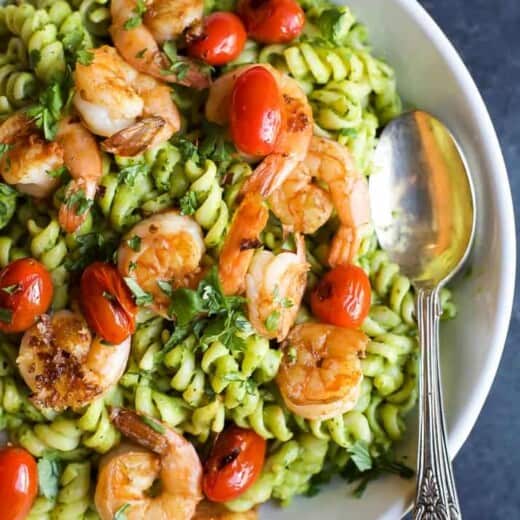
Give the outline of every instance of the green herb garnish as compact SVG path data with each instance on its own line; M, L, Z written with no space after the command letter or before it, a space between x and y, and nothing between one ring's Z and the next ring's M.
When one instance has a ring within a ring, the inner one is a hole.
M134 297L135 303L139 306L148 305L153 302L153 298L151 294L144 291L134 279L130 277L125 277L124 279L127 285L132 293Z

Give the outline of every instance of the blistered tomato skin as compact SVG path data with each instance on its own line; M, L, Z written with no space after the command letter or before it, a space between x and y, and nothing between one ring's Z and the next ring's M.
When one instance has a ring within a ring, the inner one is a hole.
M82 275L80 283L80 301L82 310L89 327L110 344L119 344L135 331L135 317L138 309L133 300L131 292L115 266L111 264L100 262L95 262L87 267Z
M350 328L357 328L362 325L370 310L371 298L371 289L370 282L365 272L360 268L354 265L349 264L338 266L327 273L319 282L311 294L311 308L314 315L324 322L333 325Z
M215 502L224 502L238 497L254 483L260 474L265 460L266 441L252 430L240 428L233 425L224 430L218 437L205 465L203 481L203 492L208 499Z
M3 520L24 520L28 514L37 495L38 489L38 479L37 466L35 460L30 453L21 448L7 447L0 450L0 517Z
M229 12L215 12L204 19L202 31L200 35L196 35L191 41L188 46L188 52L190 56L197 58L213 66L221 66L237 58L243 50L247 36L243 23L237 16Z
M23 332L32 326L40 315L46 312L51 305L53 293L53 284L50 274L44 266L36 260L29 258L25 258L10 262L0 273L0 331L7 333Z
M253 39L261 43L269 44L278 43L287 43L298 37L302 32L305 22L305 15L300 5L294 0L240 0L238 4L238 12L244 23L249 36Z
M230 128L231 136L238 150L245 154L253 156L265 156L273 151L279 134L282 122L282 104L278 85L273 75L265 68L260 65L250 68L238 77L233 88L230 109Z

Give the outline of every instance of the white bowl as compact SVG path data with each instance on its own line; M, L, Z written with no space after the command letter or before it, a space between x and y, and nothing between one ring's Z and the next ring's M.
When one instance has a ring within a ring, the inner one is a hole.
M441 341L445 407L447 415L450 453L455 456L473 427L490 389L500 360L508 329L513 299L516 259L514 215L506 169L495 131L484 103L468 71L456 51L436 24L416 0L339 0L351 7L353 11L368 27L375 54L384 58L395 68L400 93L407 103L431 112L444 121L458 139L465 153L475 183L478 217L476 241L471 261L472 275L455 281L455 297L459 310L457 318L443 326ZM261 517L267 519L309 519L398 520L409 508L414 492L414 483L391 476L370 485L362 499L352 498L344 482L340 481L325 487L319 495L311 499L299 498L287 510L271 506L262 509ZM415 421L410 421L410 433L402 448L412 464L415 460L417 430Z

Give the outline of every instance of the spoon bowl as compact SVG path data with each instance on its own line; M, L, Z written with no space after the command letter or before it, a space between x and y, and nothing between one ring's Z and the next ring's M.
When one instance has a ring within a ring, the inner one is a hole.
M370 179L370 192L373 220L379 241L390 257L417 286L432 288L449 280L464 262L469 252L475 229L475 206L473 189L464 158L454 138L442 123L428 113L421 111L412 111L390 122L382 133L375 155L375 172Z

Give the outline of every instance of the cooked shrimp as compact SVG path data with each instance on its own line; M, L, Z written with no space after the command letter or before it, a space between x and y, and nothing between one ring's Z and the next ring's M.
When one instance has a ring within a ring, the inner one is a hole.
M84 222L88 214L88 209L94 199L99 182L102 175L102 157L97 142L93 136L80 122L76 122L69 118L64 118L60 122L56 138L58 143L62 146L64 153L64 161L73 179L67 189L64 203L60 206L59 217L60 226L67 232L72 233ZM83 205L78 204L78 199L87 204Z
M277 255L267 251L257 251L253 258L246 279L246 293L249 319L259 334L270 339L281 341L286 337L295 320L306 286L306 273L308 269L308 265L305 259L305 246L303 238L300 234L297 238L297 253L283 252Z
M160 50L160 45L169 40L175 40L187 29L203 18L203 0L146 0L146 10L142 17L142 22L133 27L129 27L128 20L136 18L137 8L137 0L112 0L111 5L112 24L110 30L113 41L118 50L127 62L142 73L148 74L164 81L182 84L197 88L206 88L209 84L209 76L201 71L195 62L185 57L179 57L177 62L181 64L182 73L171 71L171 64L169 58Z
M200 263L205 250L202 230L195 220L188 216L184 216L173 210L154 215L142 221L129 231L118 250L118 268L123 277L133 277L141 288L153 296L153 308L159 313L167 317L169 299L158 285L158 281L171 282L174 288L190 286L194 279L198 279L201 271ZM137 251L129 246L129 239L138 237L140 244Z
M207 500L203 500L198 505L192 520L255 520L259 517L255 508L245 512L234 512L229 510L222 504L211 502Z
M307 419L326 419L349 411L356 405L360 392L363 377L360 358L364 356L368 338L361 332L356 330L315 323L305 323L292 329L283 345L283 360L276 380L282 396L287 407L296 414Z
M342 264L351 262L357 253L362 238L371 227L370 204L367 179L357 170L351 155L346 147L329 139L318 137L313 137L305 162L314 177L323 181L328 185L329 194L340 221L340 226L332 241L327 263L332 267Z
M153 78L137 71L125 62L113 47L103 46L92 50L93 60L89 65L77 64L74 76L76 91L74 98L74 104L89 130L98 135L108 137L103 144L105 150L123 156L133 156L141 153L168 140L180 127L180 115L171 98L169 87Z
M307 234L312 233L325 224L330 217L334 207L340 220L340 226L332 242L328 260L329 264L333 267L339 264L351 262L358 251L361 239L370 227L370 207L367 181L358 171L347 148L337 142L324 138L313 136L307 156L303 162L298 165L280 187L272 193L269 199L271 210L280 220L286 229ZM314 178L328 185L328 192L313 182Z
M242 192L255 191L267 196L283 183L287 177L306 156L312 135L313 127L312 111L307 98L297 81L267 64L260 65L250 65L239 68L222 76L214 82L209 91L209 96L206 106L206 116L209 120L221 125L227 124L229 117L229 108L233 87L237 78L252 66L261 66L267 69L274 77L278 84L283 103L282 110L282 127L276 141L273 153L265 157L245 183Z
M117 382L125 370L130 350L130 337L117 345L105 345L100 338L93 338L85 320L80 314L64 310L56 313L51 316L43 315L38 323L26 331L22 339L17 362L21 375L33 393L31 399L36 406L61 410L70 407L82 407L109 391Z
M234 215L219 257L219 275L224 293L230 295L244 292L246 275L256 248L261 247L260 235L267 223L269 212L260 195L256 193L247 193Z
M121 432L132 440L141 445L123 444L102 458L100 465L94 500L98 512L102 520L112 520L116 512L128 503L125 513L126 520L188 520L192 518L198 503L202 498L201 484L202 474L202 466L196 451L191 443L164 424L153 419L141 416L133 411L115 408L111 413L112 421ZM158 478L161 483L161 492L153 497L146 493ZM148 426L153 422L154 427Z
M58 143L45 141L30 118L21 113L17 113L9 118L0 125L0 143L8 146L7 150L0 156L0 174L5 182L16 187L21 192L39 198L48 197L57 187L59 180L48 173L63 167L64 161L64 151Z
M268 199L271 210L278 218L286 230L308 234L312 234L328 221L334 208L329 194L324 188L313 182L313 176L305 162L301 162L291 173L278 189L273 192Z

